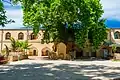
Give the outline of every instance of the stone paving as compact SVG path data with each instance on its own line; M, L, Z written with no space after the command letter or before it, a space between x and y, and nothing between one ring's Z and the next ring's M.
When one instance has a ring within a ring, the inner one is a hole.
M49 60L23 60L21 61L11 62L8 64L4 65L0 65L0 80L113 80L111 79L120 77L120 62L113 62L108 60L106 61L79 61L81 60L76 61L72 61L56 60L55 61ZM119 78L118 80L120 80Z

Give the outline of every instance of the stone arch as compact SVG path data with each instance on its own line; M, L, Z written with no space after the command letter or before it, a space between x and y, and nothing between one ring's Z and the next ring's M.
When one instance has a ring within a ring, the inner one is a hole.
M61 42L57 44L57 53L58 55L62 55L62 56L64 60L66 56L66 45L62 42Z
M35 47L31 47L33 48L30 48L29 52L29 56L38 56L38 49Z
M5 36L5 39L10 39L11 37L11 33L9 32L7 32Z
M21 40L23 40L24 39L24 35L21 31L18 35L18 39Z
M114 38L116 39L120 39L120 32L118 31L117 30L114 34Z
M45 47L40 51L42 52L42 56L48 56L48 53L46 52L51 51L51 49L47 47Z
M30 34L30 39L33 40L37 39L38 36L33 33Z

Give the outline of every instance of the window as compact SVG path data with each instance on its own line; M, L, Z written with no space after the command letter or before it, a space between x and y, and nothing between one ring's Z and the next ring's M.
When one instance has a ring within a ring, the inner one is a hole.
M37 37L34 33L31 33L30 37L31 35L31 40L33 40L37 39Z
M119 33L118 31L114 33L114 38L116 39L120 39L120 31Z
M5 36L5 40L6 38L7 40L11 38L11 33L7 32Z
M120 47L117 47L116 49L116 53L120 53Z
M21 31L18 35L18 40L23 40L24 39L24 35Z

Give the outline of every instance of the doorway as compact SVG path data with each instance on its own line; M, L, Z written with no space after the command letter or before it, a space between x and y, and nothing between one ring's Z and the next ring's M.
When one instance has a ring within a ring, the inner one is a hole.
M37 51L35 50L33 50L33 55L36 56L37 56Z
M78 59L83 56L83 51L81 49L81 52L78 52L77 50L76 55L76 59Z
M108 49L103 49L103 57L106 58L108 57L109 53Z
M32 56L38 56L38 49L36 47L32 47L29 51L29 54L27 55Z
M49 49L51 48L45 47L40 51L42 52L42 56L48 56L48 52L52 51Z
M96 57L96 52L92 52L91 57Z

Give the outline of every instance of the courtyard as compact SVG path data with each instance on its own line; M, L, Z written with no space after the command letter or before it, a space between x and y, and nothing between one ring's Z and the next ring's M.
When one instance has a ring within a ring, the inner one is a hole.
M111 80L120 77L120 62L115 62L108 60L103 60L85 61L77 60L73 61L57 60L41 60L37 59L35 60L31 60L27 59L29 60L23 60L14 62L10 62L10 63L4 65L0 65L0 80Z

